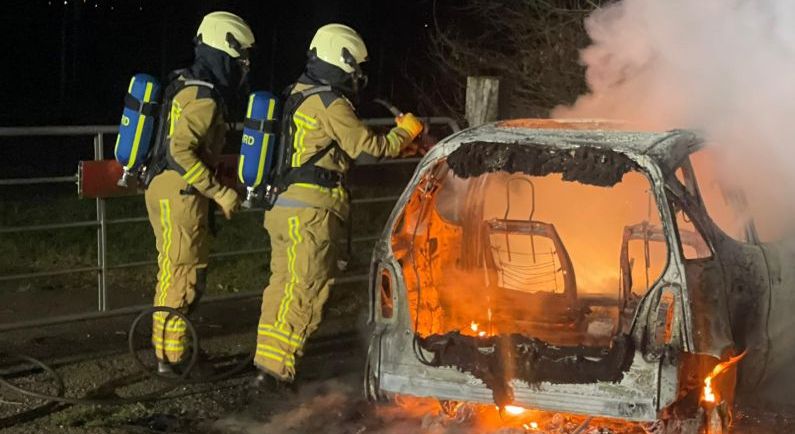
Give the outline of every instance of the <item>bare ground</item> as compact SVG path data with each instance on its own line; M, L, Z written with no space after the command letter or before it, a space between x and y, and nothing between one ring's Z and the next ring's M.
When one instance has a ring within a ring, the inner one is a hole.
M22 398L0 389L0 432L17 433L231 433L235 434L294 433L472 433L487 432L468 422L453 421L434 410L410 411L391 405L374 407L362 400L361 385L365 343L363 322L359 313L331 311L315 337L308 345L307 355L299 365L298 393L254 389L250 385L254 370L250 369L231 379L215 383L183 386L164 394L160 400L117 406L74 405L43 406L42 402ZM90 396L105 397L147 394L163 385L139 374L126 350L126 330L131 318L123 317L4 334L0 336L0 349L23 352L52 361L65 381L69 396ZM239 300L203 306L194 319L203 338L202 345L216 363L228 366L248 354L254 346L254 331L259 305L257 300ZM754 409L746 405L736 412L736 432L742 434L765 434L795 432L793 413ZM50 393L54 389L44 374L26 374L14 377L14 383ZM502 429L501 434L525 432L521 430ZM545 432L568 433L562 427Z

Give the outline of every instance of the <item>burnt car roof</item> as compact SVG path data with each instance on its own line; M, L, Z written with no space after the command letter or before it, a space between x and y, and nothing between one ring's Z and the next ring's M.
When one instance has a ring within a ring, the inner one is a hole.
M477 142L484 142L543 146L561 149L569 149L581 147L590 147L622 153L633 159L643 155L649 156L665 171L670 173L677 168L685 157L703 146L704 140L697 132L686 130L656 131L634 131L623 129L625 125L619 122L594 120L532 119L518 119L491 123L464 130L447 138L442 142L447 150L443 153L448 154L464 143Z

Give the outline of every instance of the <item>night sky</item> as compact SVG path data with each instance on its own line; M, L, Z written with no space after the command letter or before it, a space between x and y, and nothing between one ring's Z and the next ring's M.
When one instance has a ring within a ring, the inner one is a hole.
M205 0L5 0L1 20L5 35L2 39L0 126L76 124L116 124L120 115L123 96L131 75L138 72L146 72L162 77L169 71L189 64L193 54L191 41L203 15L214 10L226 10L239 14L251 25L257 40L253 61L251 79L252 89L280 90L296 79L302 69L308 44L316 28L331 21L351 25L363 35L370 52L370 60L364 68L370 77L370 84L362 96L362 102L383 95L411 109L413 98L400 90L407 89L405 66L410 57L421 56L432 18L430 0L404 0L396 3L379 0L230 1ZM363 115L386 116L376 108L362 103Z

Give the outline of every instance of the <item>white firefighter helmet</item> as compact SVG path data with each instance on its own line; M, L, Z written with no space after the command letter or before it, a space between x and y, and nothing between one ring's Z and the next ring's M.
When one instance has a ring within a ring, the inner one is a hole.
M253 46L255 39L252 31L248 24L240 17L234 14L228 12L218 11L206 15L203 19L198 29L196 37L204 44L224 52L233 58L238 58L245 55L247 50Z
M310 51L314 53L319 59L338 67L347 73L359 74L360 70L359 65L367 60L367 48L361 36L352 28L342 24L328 24L319 28L315 34L310 44Z

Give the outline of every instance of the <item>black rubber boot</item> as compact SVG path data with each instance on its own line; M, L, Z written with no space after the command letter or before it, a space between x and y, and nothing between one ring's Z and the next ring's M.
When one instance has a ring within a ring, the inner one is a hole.
M270 374L264 371L259 371L255 377L251 384L255 389L271 391L281 395L296 394L298 390L297 384L294 382L281 380Z
M176 378L180 375L175 371L174 365L164 361L158 360L157 367L157 372L159 376L171 378Z
M186 378L195 379L209 378L215 374L215 368L206 353L200 350L195 364ZM188 367L190 360L188 357L176 363L172 363L159 360L157 366L159 376L170 378L180 378Z

